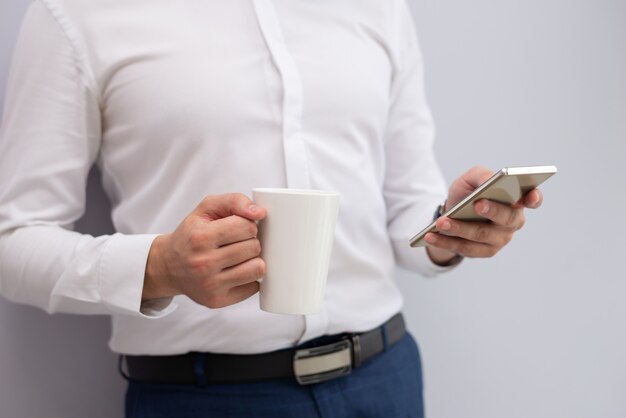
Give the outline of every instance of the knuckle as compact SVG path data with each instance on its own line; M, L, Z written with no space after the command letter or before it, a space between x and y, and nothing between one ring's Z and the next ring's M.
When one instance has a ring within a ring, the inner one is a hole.
M490 204L489 206L489 210L486 214L489 219L497 219L501 212L500 208L496 205L494 204Z
M244 204L246 200L248 200L247 196L241 193L230 193L228 196L228 200L232 208Z
M230 193L223 195L223 197L228 203L233 204L236 202L236 194L234 193Z
M199 263L194 262L190 262L189 264L189 268L192 277L196 277L203 276L205 272L204 265Z
M490 239L491 235L488 229L487 228L479 227L476 231L474 237L477 242L486 242Z
M197 217L195 216L189 215L184 218L181 223L177 226L176 231L182 231L193 230L197 223Z
M255 261L254 270L255 276L258 278L264 277L266 273L266 265L264 261L260 258L257 258Z
M503 238L503 246L507 245L508 244L512 241L513 237L513 234L506 234Z
M525 225L526 223L526 219L523 213L522 213L519 218L518 222L517 229L518 230L522 229Z
M221 284L217 280L211 279L205 279L201 284L200 289L204 295L208 295L207 298L209 299L213 298L218 297Z
M206 207L211 205L212 200L212 196L207 196L203 197L199 204L200 207Z
M215 206L216 196L208 195L202 198L202 199L197 206L197 209L204 213L208 212L209 211Z
M210 242L215 246L217 246L217 243L223 242L227 239L229 232L225 229L219 228L215 228L211 235Z
M251 221L248 221L248 232L251 236L256 237L258 233L258 228L256 223Z
M208 280L203 283L202 290L204 298L205 305L211 308L220 308L228 305L227 300L227 292L222 284L215 280Z
M473 166L469 171L470 173L474 175L483 173L486 169L484 166L480 165L475 165L477 166Z
M456 247L455 252L456 252L463 255L469 255L471 250L471 246L469 242L460 242Z
M189 235L188 241L189 245L192 250L197 250L201 248L202 248L202 246L206 244L207 240L206 239L207 237L202 233L198 231L192 231Z
M205 266L205 270L212 272L215 270L218 270L218 266L220 265L221 261L220 257L214 252L208 252L208 253L204 255L203 259Z
M517 210L511 210L508 215L507 218L507 225L516 225L516 223L519 217L519 211Z
M210 286L210 283L206 283L207 279L213 276L220 271L219 267L215 260L215 257L210 254L202 254L188 257L185 263L187 267L186 269L189 273L190 279L200 280L203 286Z
M193 257L188 259L186 264L188 265L191 272L196 277L205 275L207 270L207 263L205 259L198 257Z
M480 183L482 183L488 179L492 174L491 170L484 166L480 165L476 165L470 169L470 172L472 176L478 179Z
M227 306L228 304L225 299L225 298L219 295L212 295L207 298L207 301L206 306L213 309L221 308Z
M253 255L257 256L261 254L262 249L260 241L258 239L254 239L252 240L252 244L253 248L252 249Z

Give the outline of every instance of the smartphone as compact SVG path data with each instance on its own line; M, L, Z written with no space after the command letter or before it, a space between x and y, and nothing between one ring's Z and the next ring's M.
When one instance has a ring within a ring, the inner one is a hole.
M541 184L557 172L557 168L553 166L531 166L527 167L513 167L501 169L457 204L442 215L457 220L487 222L487 219L477 214L474 210L474 202L481 199L485 199L509 205L518 201L527 193ZM436 219L410 240L410 247L426 246L424 238L427 233L436 231Z

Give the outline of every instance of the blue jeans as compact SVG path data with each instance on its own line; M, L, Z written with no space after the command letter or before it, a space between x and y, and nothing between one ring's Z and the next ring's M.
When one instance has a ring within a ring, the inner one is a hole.
M333 417L349 418L356 417L379 417L384 418L407 417L423 418L422 375L419 351L414 339L407 333L399 342L353 371L350 375L314 385L300 386L292 379L279 379L253 383L233 384L221 384L204 386L157 384L130 381L126 397L126 418L150 418L173 417L177 418L234 417L269 417L273 418L290 417L304 418Z

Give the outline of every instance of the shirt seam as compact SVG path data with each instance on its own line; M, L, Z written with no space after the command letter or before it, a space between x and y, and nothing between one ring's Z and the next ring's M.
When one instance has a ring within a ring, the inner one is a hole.
M70 20L58 4L54 3L50 0L35 0L43 5L58 25L74 51L78 69L81 76L81 80L85 88L92 91L96 95L99 106L102 107L98 85L93 70L89 64L85 50L81 47L81 43L78 39L77 31L71 23Z
M72 47L77 61L77 67L83 86L94 94L100 110L103 106L100 93L100 89L84 48L79 40L78 31L58 4L52 0L36 0L44 6L52 18L53 18ZM121 196L117 198L121 201L122 189L118 181L102 158L96 155L95 159L92 164L96 161L100 161L100 167L103 175L108 174L115 184L116 192Z
M103 295L102 277L106 274L105 269L105 262L108 255L110 247L114 239L116 239L116 234L112 234L107 240L102 251L102 255L99 260L98 264L97 286L99 299L98 303L104 303L108 308L108 303L104 300Z

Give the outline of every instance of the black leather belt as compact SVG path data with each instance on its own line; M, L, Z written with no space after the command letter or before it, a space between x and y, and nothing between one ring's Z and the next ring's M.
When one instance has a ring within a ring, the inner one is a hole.
M182 355L164 356L120 356L120 369L126 378L134 380L155 383L184 384L240 383L279 378L295 377L299 384L310 384L320 382L349 374L353 368L360 367L362 363L375 356L399 341L405 334L405 323L401 314L397 314L380 327L367 332L356 334L344 334L314 340L317 345L305 344L301 347L267 353L250 355L241 355L202 353L190 353ZM122 365L124 358L127 366L127 375L122 370Z

